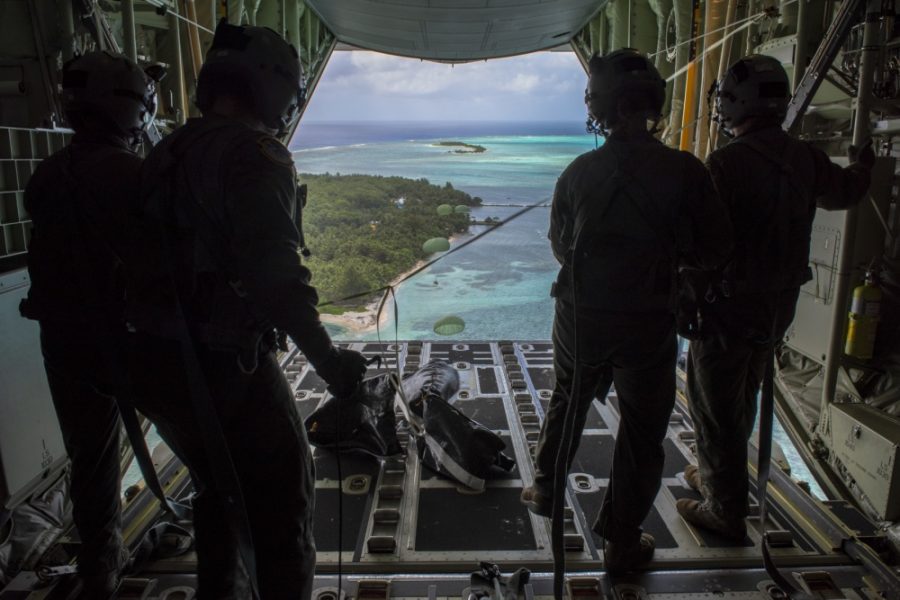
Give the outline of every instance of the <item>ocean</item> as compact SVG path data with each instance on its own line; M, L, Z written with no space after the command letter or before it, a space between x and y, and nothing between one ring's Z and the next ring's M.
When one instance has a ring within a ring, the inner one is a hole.
M297 167L301 173L358 173L423 178L442 186L448 181L456 188L483 199L484 207L471 211L476 220L491 217L505 219L521 210L521 206L549 203L556 180L571 159L595 147L595 139L578 123L467 123L455 125L423 124L311 124L303 124L291 145ZM460 316L466 323L465 330L448 339L549 339L554 306L548 292L558 269L546 236L549 222L549 208L540 205L442 259L395 289L399 320L390 315L385 327L367 338L427 339L434 338L433 324L444 315ZM433 143L451 140L480 145L487 149L485 153L455 154ZM453 240L456 247L485 228L473 226L470 235ZM341 339L348 333L329 324L332 334Z
M522 210L521 206L544 205L550 201L556 179L573 158L596 147L598 141L578 122L346 123L302 123L290 145L299 173L326 173L392 175L428 180L440 186L449 181L455 187L483 199L484 206L471 212L476 218L495 217L505 219ZM398 320L387 307L387 323L378 331L362 336L363 340L457 339L462 340L550 340L554 305L548 291L559 270L546 237L549 221L549 207L537 206L456 251L452 251L486 228L474 225L469 233L454 240L450 252L430 267L395 288ZM784 450L795 477L809 482L816 496L825 497L776 420L775 439ZM433 332L434 323L448 314L462 317L466 329L453 336L439 336ZM486 153L456 154L433 144L438 141L458 141L485 146ZM328 327L334 339L360 340L360 336L329 323ZM125 487L141 478L134 463L124 479ZM159 440L153 430L151 448Z
M302 123L290 145L299 172L392 175L428 180L440 186L449 181L456 188L483 199L484 206L471 212L478 220L490 216L505 219L531 205L549 203L557 177L575 157L596 147L599 142L578 122L482 122L448 123L425 122L421 123ZM558 270L546 236L549 223L549 208L539 205L456 251L452 251L485 228L472 226L470 234L455 240L447 256L395 288L398 320L388 307L386 325L362 339L400 339L521 340L550 339L554 306L548 292ZM796 477L809 482L816 496L825 497L777 421L775 439L782 447ZM465 330L453 336L439 336L433 332L434 323L448 314L463 318ZM485 146L485 153L455 154L433 143L452 140ZM329 324L332 335L337 339L360 338Z

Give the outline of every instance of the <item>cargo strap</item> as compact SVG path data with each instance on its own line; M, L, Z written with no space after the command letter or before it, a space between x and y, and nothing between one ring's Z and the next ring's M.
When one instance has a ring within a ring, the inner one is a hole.
M766 531L767 493L770 469L774 419L774 357L775 331L770 333L761 391L757 472L757 492L759 507L759 518L762 535L762 552L765 569L776 585L789 597L799 592L779 570L772 556L769 535ZM788 164L793 155L793 150L789 145L783 156L779 158L772 155L771 149L765 146L752 136L741 136L731 143L741 143L775 165L779 171L779 197L768 218L768 222L772 222L777 215L780 208L787 206L792 186L792 170Z
M761 393L758 458L757 463L757 492L759 507L759 517L762 534L762 552L765 569L776 585L786 594L790 597L799 592L779 570L771 554L769 535L766 531L767 491L771 462L774 410L774 349L769 349L767 355Z
M102 359L106 362L110 372L115 377L113 394L125 429L146 485L157 499L163 509L168 511L178 520L192 520L193 516L191 507L180 503L167 496L160 482L152 461L136 411L130 400L129 376L120 370L124 348L111 348L107 346L104 350ZM90 216L92 211L99 212L100 208L93 204L90 183L83 180L71 166L72 157L71 147L67 147L65 156L61 163L64 180L76 182L77 196L81 203L67 202L71 218L84 230L81 239L93 239L100 242L118 265L125 265L120 254L109 242L101 228ZM84 267L90 264L85 248L80 244L75 244L72 249Z
M595 219L601 219L609 209L621 183L616 172L604 181L598 196L606 201L602 204L590 206L591 211L576 222L572 241L565 264L569 269L573 306L573 348L574 364L571 388L568 393L563 421L563 428L561 442L555 458L552 497L551 526L551 546L554 566L553 577L553 592L555 600L562 600L565 580L564 510L568 468L568 459L574 439L577 410L576 403L581 393L582 370L579 361L577 315L578 306L577 302L576 277L582 232L589 221Z
M795 154L795 148L788 144L782 156L773 155L772 149L752 135L744 135L733 140L731 144L739 144L750 149L775 167L779 174L779 185L778 196L764 222L770 225L774 223L777 227L782 218L780 211L787 210L790 205L790 197L792 193L801 193L795 182L795 173L790 164ZM737 274L728 282L728 267L736 267L733 259L724 268L722 285L733 294L738 293L767 291L766 287L758 281L741 280ZM777 291L805 283L811 279L811 271L807 265L792 273L785 273L781 279L775 281L778 285L771 291ZM790 230L781 232L781 238L777 240L778 248L774 254L778 256L790 256ZM749 250L743 249L743 258L750 254Z
M169 512L179 521L188 521L193 519L193 512L190 506L178 502L167 496L160 482L147 446L137 413L134 407L127 398L127 394L116 394L116 400L123 423L145 483L150 490L160 503L161 507Z
M161 242L165 264L170 265L169 280L175 299L172 322L175 327L186 375L189 395L194 414L200 426L200 436L209 459L214 489L223 499L223 509L235 528L238 552L247 574L252 598L259 598L256 561L254 547L249 519L240 482L211 393L203 372L190 327L184 312L184 299L178 285L174 269L175 259L172 239L166 225L177 222L173 194L169 193L174 173L169 169L176 166L174 156L170 153L166 156L162 175L166 182L164 192L158 192L160 199L159 211Z
M165 152L160 169L171 178L180 172L188 189L188 197L178 204L195 227L195 235L215 263L216 267L227 279L227 284L233 294L242 300L250 318L258 325L251 330L239 329L208 323L192 327L193 336L200 341L214 346L219 345L235 347L238 351L238 365L243 373L252 374L257 369L259 349L264 337L272 328L247 299L243 283L235 270L226 228L220 217L203 199L203 191L214 190L221 194L222 188L221 182L222 162L226 149L232 148L239 139L247 136L247 132L220 124L212 127L176 156L171 150L172 144L160 149ZM199 190L180 158L194 151L194 147L200 140L209 135L217 136L212 152L204 156ZM173 222L178 222L172 205Z
M582 213L581 218L576 220L572 241L565 264L569 269L573 306L573 348L574 364L571 389L568 395L564 419L562 440L555 459L551 520L551 543L554 565L553 593L556 599L562 600L565 582L564 509L568 469L568 460L575 435L576 404L580 398L582 383L582 368L580 364L577 317L578 307L576 288L578 261L585 227L589 222L602 219L612 204L614 198L624 191L625 184L630 176L618 168L619 157L613 153L617 163L614 173L605 180L597 195L604 201L600 204L588 206L587 214ZM647 215L642 201L631 194L625 194L658 237L665 253L674 260L673 277L677 268L678 237L676 232L665 232L661 224ZM605 398L612 384L611 376L605 376L595 391L596 395ZM666 245L666 240L674 240L672 247Z

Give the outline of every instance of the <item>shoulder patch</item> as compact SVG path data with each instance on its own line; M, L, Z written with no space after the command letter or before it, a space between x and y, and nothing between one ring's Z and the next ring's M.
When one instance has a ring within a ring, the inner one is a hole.
M276 139L268 136L264 136L257 139L257 144L261 154L268 160L283 167L292 167L293 163L291 155L287 148L280 142Z

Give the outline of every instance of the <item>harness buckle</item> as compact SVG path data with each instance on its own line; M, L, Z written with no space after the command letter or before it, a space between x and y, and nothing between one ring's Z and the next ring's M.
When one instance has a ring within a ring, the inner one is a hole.
M238 297L243 299L247 297L246 291L241 280L229 280L228 284L232 289Z

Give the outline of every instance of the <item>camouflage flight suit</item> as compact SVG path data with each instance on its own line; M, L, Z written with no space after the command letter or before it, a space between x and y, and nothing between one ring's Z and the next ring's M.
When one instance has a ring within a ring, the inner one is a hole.
M869 168L855 163L843 169L831 162L824 152L789 136L777 125L751 131L711 154L707 162L717 191L728 209L735 229L734 254L725 271L730 297L722 297L703 307L707 331L702 340L691 342L687 370L688 397L696 435L702 494L713 511L728 518L748 516L747 444L756 418L757 404L766 358L792 322L800 286L810 279L808 263L812 223L817 205L828 210L843 210L857 203L869 186ZM790 179L790 203L780 202L782 172ZM775 203L785 206L784 212L776 212ZM757 148L770 152L768 159Z
M119 255L128 201L137 195L141 160L120 138L79 132L70 145L39 164L25 191L25 204L34 227L27 260L32 285L21 309L24 316L40 321L42 349L49 385L71 466L70 492L73 503L73 518L82 541L78 559L80 574L101 579L123 567L121 527L119 412L112 394L125 371L124 359L114 349L121 348L125 332L123 316L123 289L119 281Z
M552 493L556 456L561 443L564 416L573 381L576 340L581 373L575 400L577 413L570 467L595 393L603 400L611 382L615 383L621 415L609 485L594 531L610 541L630 543L637 539L658 490L664 461L663 441L675 399L676 344L674 302L676 264L706 267L719 265L730 249L730 224L701 163L689 154L670 149L648 134L638 140L619 141L613 134L600 149L579 156L562 174L555 189L549 234L553 251L562 268L554 288L556 307L553 335L556 383L538 443L535 486L546 497ZM609 187L614 179L623 187L618 192ZM577 235L579 252L572 255Z
M141 212L166 230L175 265L144 265L147 274L160 269L158 278L133 285L139 301L164 307L172 287L165 278L170 268L181 291L182 302L202 371L220 421L242 490L255 551L260 597L265 598L309 598L316 564L313 531L314 472L311 454L291 389L276 361L273 342L257 338L275 326L289 333L313 365L322 362L333 347L317 315L317 294L297 253L301 237L295 224L296 177L291 154L279 141L233 120L206 117L192 120L163 141L149 154L144 168ZM236 533L215 486L212 462L223 458L208 455L190 397L191 392L177 341L137 310L128 319L138 330L130 354L138 407L155 422L162 436L189 468L198 494L194 503L200 595L205 598L244 597Z

